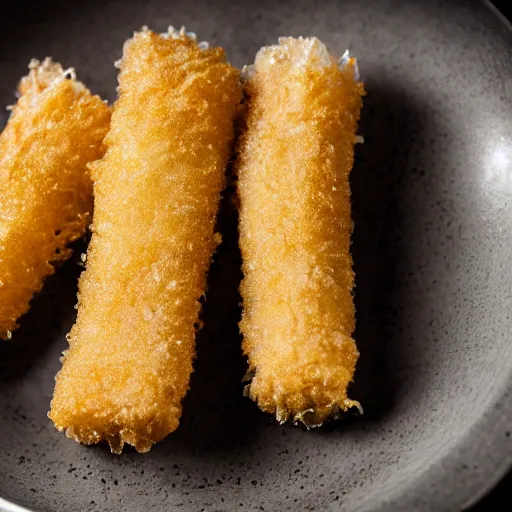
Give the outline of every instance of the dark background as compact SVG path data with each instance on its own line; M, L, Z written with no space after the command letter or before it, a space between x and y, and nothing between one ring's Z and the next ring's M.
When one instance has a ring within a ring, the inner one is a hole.
M496 488L492 491L477 505L470 510L470 512L498 512L512 510L512 471L510 471L508 475L500 482ZM512 0L493 0L493 2L512 24Z

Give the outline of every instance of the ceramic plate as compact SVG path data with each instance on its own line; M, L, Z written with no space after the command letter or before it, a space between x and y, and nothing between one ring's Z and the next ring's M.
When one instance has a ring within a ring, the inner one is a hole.
M238 331L240 262L236 234L237 216L226 201L219 221L225 236L209 275L209 291L203 315L206 325L198 339L198 357L180 428L145 456L129 450L121 456L111 455L105 446L83 447L59 434L46 417L65 337L75 318L76 281L81 268L72 260L51 279L10 342L0 344L0 500L5 511L20 510L15 503L34 511L328 511L455 511L470 505L499 479L511 464L512 305L512 31L486 3L475 1L330 0L228 1L91 0L84 2L3 2L0 41L0 105L12 104L14 88L31 58L50 55L67 66L75 66L80 80L111 101L115 99L116 71L113 64L120 56L123 41L144 24L163 32L169 24L187 26L205 40L224 46L235 66L251 62L258 48L284 35L317 35L339 56L348 47L359 59L361 74L368 90L360 130L367 142L358 147L352 179L355 228L353 246L356 273L357 341L362 352L351 396L362 403L366 413L311 432L292 426L279 426L242 395L244 367Z

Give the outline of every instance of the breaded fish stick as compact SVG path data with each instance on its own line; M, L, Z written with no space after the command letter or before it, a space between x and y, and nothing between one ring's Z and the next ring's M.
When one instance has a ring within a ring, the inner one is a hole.
M119 98L114 107L111 128L106 140L108 149L104 158L92 168L95 193L95 209L92 238L87 258L87 266L79 285L78 319L70 334L70 345L59 374L49 416L59 430L65 429L69 437L86 444L107 440L113 452L120 453L125 442L144 452L178 427L182 409L181 402L188 388L195 351L195 328L201 304L198 300L205 293L207 270L220 237L214 230L221 191L225 185L225 170L234 133L233 123L242 95L238 71L226 62L223 50L196 43L194 35L172 32L162 37L145 29L125 44L119 79Z
M249 373L253 379L246 391L263 411L274 414L280 423L290 419L312 426L319 426L329 417L358 403L347 398L347 387L352 379L358 354L352 335L355 325L352 291L354 282L349 244L352 229L349 182L357 124L362 103L363 87L358 81L356 61L346 56L338 63L333 60L322 43L315 38L280 38L279 45L262 48L256 56L255 64L245 71L247 102L246 129L239 146L238 185L240 201L240 244L242 253L244 278L241 287L244 310L240 327L244 337L243 348L249 360Z
M18 326L17 321L28 309L33 295L41 289L45 278L54 272L56 264L68 258L71 252L66 245L82 236L90 221L93 204L91 179L85 164L103 156L103 139L107 132L110 118L110 109L98 96L94 96L75 78L73 69L64 72L60 65L47 59L41 64L35 60L31 61L29 75L22 79L19 87L20 97L0 138L0 338L9 339Z

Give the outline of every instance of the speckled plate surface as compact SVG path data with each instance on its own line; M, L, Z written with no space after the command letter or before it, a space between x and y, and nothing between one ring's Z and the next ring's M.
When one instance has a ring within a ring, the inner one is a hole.
M78 266L71 261L50 280L11 342L0 346L0 509L20 510L9 501L36 511L300 511L455 511L470 505L496 482L512 463L512 343L512 32L488 5L477 1L251 1L100 1L75 2L3 3L0 42L0 104L11 104L16 84L31 57L51 55L67 66L75 65L79 77L95 91L113 101L117 78L113 62L119 57L123 41L144 23L161 32L170 24L185 25L205 39L224 46L235 65L251 62L257 49L283 35L317 35L338 55L349 47L358 58L368 92L360 131L367 142L358 148L352 182L355 226L353 249L357 279L357 336L361 357L351 395L365 406L365 414L311 432L289 426L279 427L241 395L244 369L238 332L240 260L236 236L236 216L226 200L219 221L225 237L210 273L210 289L204 311L206 326L198 338L199 354L180 428L145 456L129 450L118 458L104 446L85 448L59 435L46 417L61 352L66 346L65 334L73 323Z

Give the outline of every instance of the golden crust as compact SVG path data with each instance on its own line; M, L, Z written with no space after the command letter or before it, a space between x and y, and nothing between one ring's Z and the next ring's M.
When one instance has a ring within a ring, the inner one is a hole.
M89 222L92 211L92 183L85 164L102 156L103 152L102 142L109 125L110 109L98 96L94 96L80 83L75 80L72 71L67 76L59 64L47 59L41 64L32 60L28 76L22 79L19 89L21 95L0 138L0 338L8 338L17 326L17 319L28 310L31 297L42 288L44 279L54 272L55 265L69 257L68 244L82 236Z
M203 50L182 32L166 39L146 30L137 34L125 44L119 80L119 98L114 108L105 157L92 168L95 191L95 211L92 239L87 258L87 268L80 281L78 319L70 334L70 347L59 373L49 416L59 430L65 429L70 437L87 444L107 440L113 452L120 452L126 442L142 453L177 428L182 409L181 402L188 388L194 354L195 328L200 308L199 298L205 292L207 268L220 237L213 232L233 133L233 121L242 95L238 71L227 63L221 48Z
M317 39L281 39L279 45L261 49L253 67L246 71L247 127L239 145L238 186L241 207L239 226L244 278L241 287L244 310L240 327L244 337L243 348L249 359L249 370L253 377L247 392L262 410L274 414L281 423L290 418L310 426L319 425L327 418L358 403L347 398L347 387L352 379L358 354L352 335L355 325L352 291L354 282L350 252L351 218L349 176L353 163L353 149L364 89L355 77L355 60L350 60L340 69Z

